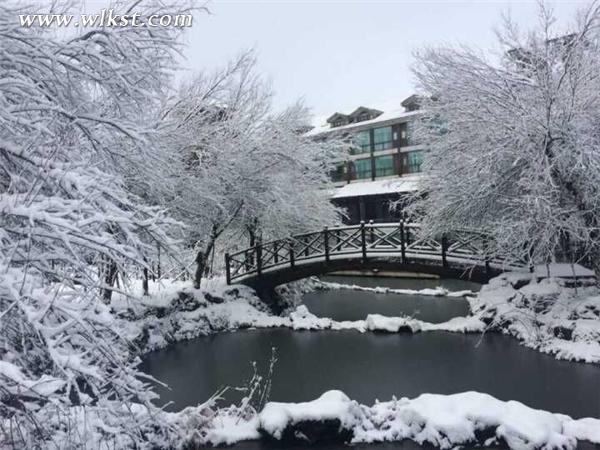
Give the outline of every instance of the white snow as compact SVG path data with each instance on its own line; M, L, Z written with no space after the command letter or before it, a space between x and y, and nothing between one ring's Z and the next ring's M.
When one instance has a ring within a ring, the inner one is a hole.
M368 287L352 284L345 284L333 282L328 282L318 280L320 281L314 283L314 288L318 289L337 290L343 290L343 289L384 294L418 295L429 296L463 297L476 294L477 293L470 290L450 291L440 286L433 288L426 288L418 290L410 289L397 289L386 287Z
M271 402L267 403L259 416L259 422L261 429L277 439L281 439L281 435L286 427L303 421L310 421L339 420L342 427L349 428L353 426L355 422L355 417L352 410L357 407L342 391L332 390L325 393L317 399L309 402L299 403L287 403Z
M534 275L537 277L552 277L567 278L582 277L584 278L595 277L594 271L586 268L578 264L558 263L553 263L546 265L538 265L534 267Z
M335 190L331 198L335 199L359 196L387 194L405 192L410 192L418 190L421 179L421 175L410 175L396 178L371 181L358 181L347 184Z
M27 378L17 366L7 361L0 360L0 377L4 377L9 379L16 383L19 386L14 389L7 385L5 389L13 394L24 394L31 395L48 396L54 393L63 387L66 383L65 381L46 374L42 375L38 380L32 380Z
M240 420L240 417L225 415L217 415L211 422L207 434L206 441L215 446L226 445L231 445L237 442L245 440L255 440L260 438L259 427L259 418L256 416L249 420Z
M373 119L332 128L330 124L324 124L321 126L315 127L306 133L307 136L313 136L340 131L358 130L371 127L371 126L376 125L382 126L388 122L393 122L402 121L403 118L409 119L422 114L422 111L412 111L408 112L403 108L390 108L389 110L385 111L379 116Z
M423 394L413 399L404 398L376 404L369 407L350 400L342 391L329 391L314 401L299 403L286 403L274 402L268 403L259 415L259 428L276 439L281 439L284 430L301 422L323 421L337 419L341 428L352 430L352 444L403 440L409 439L421 444L427 443L439 448L446 449L477 442L477 433L485 432L486 441L480 443L488 446L505 442L510 449L518 450L551 449L575 449L578 439L600 444L600 420L591 418L574 420L567 416L534 409L515 401L504 402L486 394L475 392L466 392L449 395Z
M561 278L525 278L518 273L508 273L495 278L482 288L478 296L469 298L472 313L477 318L490 324L491 328L516 337L526 346L553 355L558 359L574 360L591 363L600 362L600 299L598 287L592 286L568 287ZM559 265L556 272L561 274ZM518 288L522 283L529 282Z
M388 317L377 314L369 314L365 320L366 328L367 330L372 331L398 332L401 330L409 330L414 333L415 332L421 331L420 321L404 317Z

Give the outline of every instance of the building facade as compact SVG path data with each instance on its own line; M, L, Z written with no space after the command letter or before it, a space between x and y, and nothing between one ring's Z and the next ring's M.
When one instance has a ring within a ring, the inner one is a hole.
M332 195L332 201L347 210L348 214L345 222L353 224L362 221L386 222L398 220L401 213L401 208L393 209L389 206L418 189L424 149L416 140L413 132L415 120L421 115L418 96L411 96L401 103L402 108L386 112L361 106L350 114L336 113L329 117L326 125L311 130L309 134L321 140L333 136L349 139L348 154L345 160L339 162L331 176L336 188Z

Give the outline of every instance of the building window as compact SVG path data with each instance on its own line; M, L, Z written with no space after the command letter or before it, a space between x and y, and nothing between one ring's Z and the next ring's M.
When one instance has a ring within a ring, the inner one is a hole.
M370 144L370 132L367 130L356 133L354 136L355 145L351 152L353 154L358 154L369 153L371 145Z
M336 166L336 167L331 173L331 178L333 182L337 182L346 180L347 167L345 163L344 164L340 164Z
M414 124L411 120L411 122L407 122L400 125L400 146L406 146L417 145L417 144L414 138Z
M371 159L362 159L354 161L354 167L355 171L356 179L367 179L371 178Z
M403 156L404 173L416 173L421 172L421 167L423 159L422 151L411 151L413 152L404 153Z
M380 156L375 158L376 177L382 177L392 175L394 174L394 160L393 155L387 155L385 156Z
M391 125L387 127L383 127L374 129L374 150L383 150L387 149L392 148L393 144L392 130Z

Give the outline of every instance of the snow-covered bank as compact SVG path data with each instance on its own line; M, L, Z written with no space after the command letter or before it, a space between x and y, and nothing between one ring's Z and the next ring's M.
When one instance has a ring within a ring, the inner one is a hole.
M468 333L499 331L516 337L529 347L554 355L558 358L589 362L600 362L600 291L593 286L570 288L560 279L527 280L523 274L504 274L490 281L477 295L467 297L472 315L452 319L446 322L435 324L408 317L388 317L372 313L362 320L340 321L314 315L303 304L291 309L283 316L273 315L252 290L244 286L227 286L222 279L207 280L202 290L196 290L181 282L165 282L151 286L152 296L131 298L117 295L112 305L124 336L136 344L143 352L165 347L170 343L216 332L252 328L286 327L295 330L355 330L359 332L421 332L440 331ZM363 288L382 293L396 291L383 288ZM328 282L336 289L355 288ZM442 289L431 289L433 293Z
M427 296L443 296L453 298L475 295L477 293L470 290L450 291L440 286L433 288L427 288L418 290L410 289L397 289L385 287L368 287L352 284L352 285L333 282L328 282L318 280L320 281L314 283L314 289L331 290L351 290L384 294L420 295Z
M568 282L559 278L529 279L529 275L507 273L493 279L484 287L476 297L468 297L473 316L487 325L487 329L499 331L517 337L524 345L555 356L556 358L594 363L600 362L600 290L594 285L575 288L567 286Z
M234 331L240 329L282 327L298 330L355 330L359 332L410 332L433 331L474 332L484 331L485 324L475 317L455 318L445 323L435 324L407 317L387 317L376 314L368 315L364 320L350 321L336 321L330 318L314 316L304 304L292 308L283 316L274 315L250 288L241 285L227 286L223 279L206 280L201 290L190 288L189 283L166 281L150 285L150 296L141 296L141 286L133 286L133 298L117 294L111 304L123 335L137 346L142 353L166 347L171 343L223 331ZM442 292L440 288L428 290L432 292Z
M150 285L150 296L141 296L141 286L133 286L132 298L122 295L115 295L111 305L124 336L132 342L143 352L164 348L171 343L208 335L215 332L252 328L262 328L290 326L290 319L273 315L266 306L256 295L253 290L243 285L228 286L221 277L203 281L202 290L193 289L189 283L167 280Z
M219 444L230 444L236 440L255 439L260 436L285 443L290 441L364 443L399 441L406 439L444 449L466 444L489 446L504 445L514 450L553 449L567 450L576 448L577 440L600 444L600 420L592 418L574 420L568 416L534 409L515 401L503 402L489 395L475 392L467 392L449 395L423 394L414 399L402 398L376 404L372 406L362 405L349 399L342 391L328 391L316 400L302 403L267 403L261 412L236 421L219 416L209 423L204 443Z
M116 319L124 337L128 339L136 345L141 353L162 348L174 342L191 339L217 332L253 328L267 328L278 327L289 328L297 331L340 330L354 330L360 332L409 332L413 333L431 331L468 332L482 332L485 328L485 323L476 317L458 317L443 323L435 324L408 317L388 317L377 314L370 314L364 320L348 321L337 321L324 317L318 317L311 313L304 304L289 310L285 316L274 316L249 287L241 286L228 286L219 280L213 280L204 290L197 290L178 282L166 282L161 286L153 286L155 294L131 300L124 296L117 296L111 305L116 312Z

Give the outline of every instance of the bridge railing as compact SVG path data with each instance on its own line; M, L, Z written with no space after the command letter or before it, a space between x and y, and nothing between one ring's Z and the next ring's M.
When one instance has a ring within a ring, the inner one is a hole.
M434 238L426 238L420 237L420 224L399 222L400 223L365 224L327 228L319 231L291 236L290 238L268 242L231 254L226 254L226 271L228 283L249 276L259 276L264 272L280 266L292 267L308 260L321 259L327 262L334 258L354 255L365 260L369 257L388 256L398 257L404 263L410 258L428 259L445 267L451 259L471 262L475 265L485 265L488 270L491 263L502 264L500 260L491 260L486 257L489 239L484 233L466 230Z

